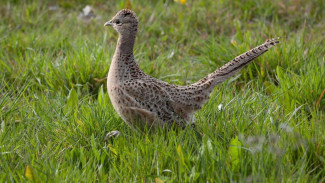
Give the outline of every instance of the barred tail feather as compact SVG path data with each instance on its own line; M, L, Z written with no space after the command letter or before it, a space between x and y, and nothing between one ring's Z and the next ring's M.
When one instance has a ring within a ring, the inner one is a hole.
M238 56L237 57L207 76L196 83L193 84L196 85L208 85L212 88L216 85L220 83L221 83L227 79L232 76L243 67L248 64L256 58L261 55L267 51L272 47L279 43L278 37L274 39L271 39L266 41L266 42L261 45L254 48Z

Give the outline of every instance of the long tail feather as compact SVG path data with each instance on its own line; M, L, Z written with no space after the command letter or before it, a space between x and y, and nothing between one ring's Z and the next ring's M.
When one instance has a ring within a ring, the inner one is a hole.
M227 79L232 76L243 67L248 64L256 58L261 55L267 51L272 47L279 43L278 37L274 39L271 39L266 41L266 42L261 45L254 48L238 56L234 59L229 62L204 78L193 84L196 85L209 85L209 88L213 88L217 84L221 83Z

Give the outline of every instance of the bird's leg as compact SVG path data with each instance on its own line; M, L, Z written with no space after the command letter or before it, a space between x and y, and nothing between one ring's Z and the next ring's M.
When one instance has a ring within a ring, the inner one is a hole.
M117 137L121 134L121 132L117 130L114 130L106 134L105 140L106 140Z

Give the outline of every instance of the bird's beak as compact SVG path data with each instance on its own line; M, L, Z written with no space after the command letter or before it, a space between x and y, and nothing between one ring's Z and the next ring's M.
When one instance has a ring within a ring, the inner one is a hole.
M112 20L111 20L107 22L103 25L106 26L112 26L113 25Z

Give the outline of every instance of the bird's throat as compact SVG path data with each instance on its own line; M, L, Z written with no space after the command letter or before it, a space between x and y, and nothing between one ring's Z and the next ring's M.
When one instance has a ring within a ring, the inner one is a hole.
M134 35L128 34L130 35L119 35L118 41L117 42L117 46L115 52L115 54L119 54L126 55L133 54L133 50L135 41L135 35Z
M137 67L137 65L134 60L133 52L133 48L135 40L135 36L131 36L119 35L116 48L110 68L109 73L109 78L123 78L126 76L124 75L129 75L128 70L129 72L129 68L133 67Z

